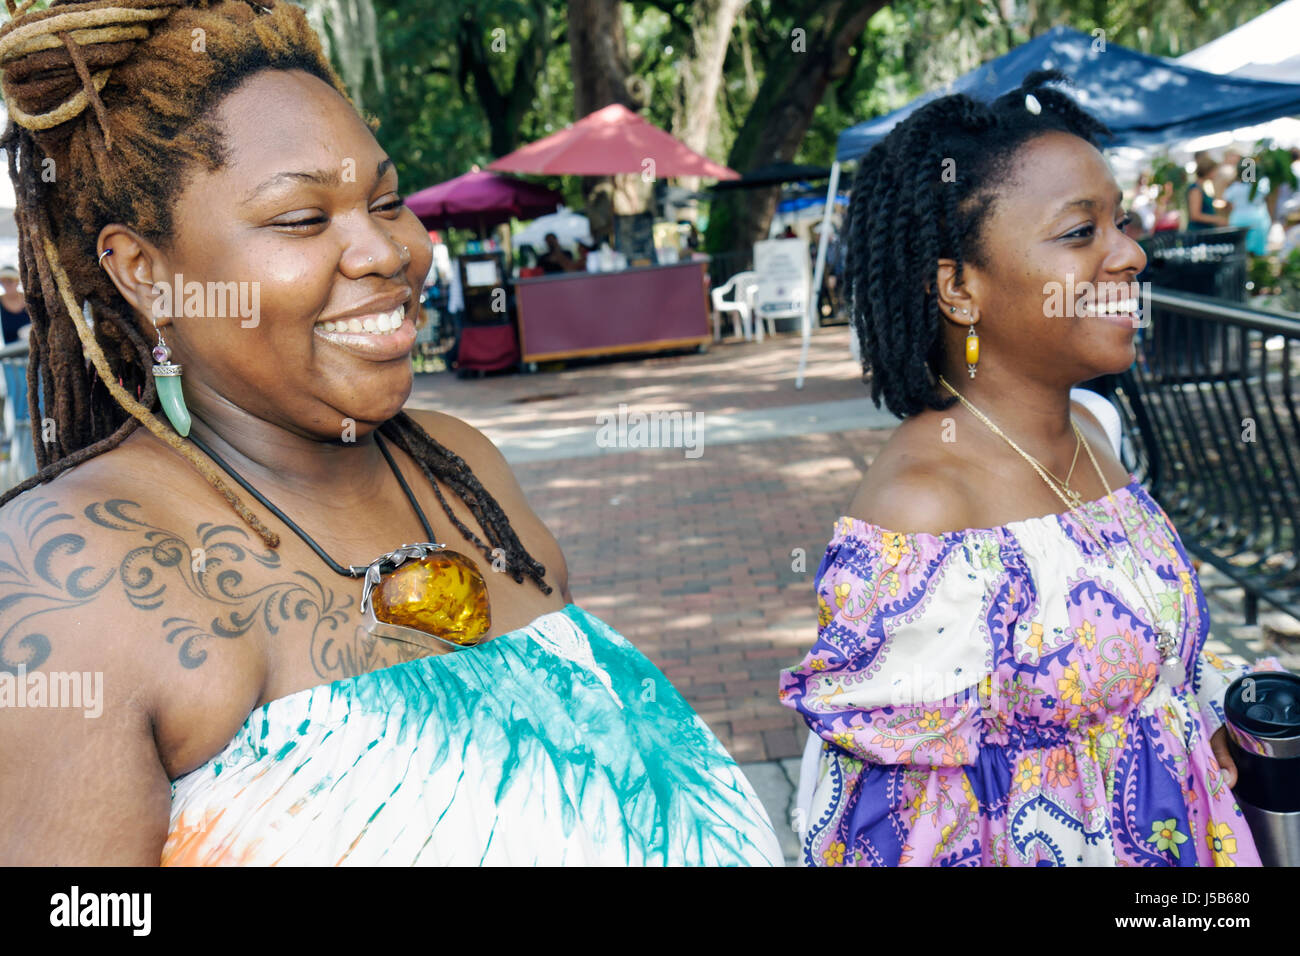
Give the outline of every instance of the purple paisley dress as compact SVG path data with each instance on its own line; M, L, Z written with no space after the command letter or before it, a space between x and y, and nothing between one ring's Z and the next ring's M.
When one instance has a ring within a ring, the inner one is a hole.
M1210 748L1209 738L1221 724L1223 691L1240 671L1203 649L1208 629L1208 606L1187 555L1168 517L1135 479L1111 496L1081 506L1092 528L1120 560L1115 568L1076 515L1048 515L993 528L940 534L894 533L853 518L840 518L816 578L820 615L818 639L800 665L781 673L780 700L802 714L820 743L810 801L800 812L805 865L1123 865L1132 866L1259 865L1255 845ZM1159 624L1176 635L1187 678L1175 687L1162 679L1150 604Z

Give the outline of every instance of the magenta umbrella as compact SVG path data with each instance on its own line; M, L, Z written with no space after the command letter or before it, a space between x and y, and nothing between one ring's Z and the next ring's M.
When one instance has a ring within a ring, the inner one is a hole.
M407 198L406 204L418 217L427 230L448 227L484 229L516 218L526 220L555 211L564 198L559 193L537 184L487 171L476 170L420 191Z

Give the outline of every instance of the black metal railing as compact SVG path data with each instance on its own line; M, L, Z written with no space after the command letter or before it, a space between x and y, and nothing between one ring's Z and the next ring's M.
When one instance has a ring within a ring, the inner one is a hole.
M1140 241L1148 257L1146 270L1137 278L1169 291L1182 291L1211 296L1223 300L1244 304L1247 298L1248 256L1245 243L1249 230L1242 227L1223 227L1209 229L1159 233Z
M1125 462L1143 481L1172 518L1188 550L1244 588L1247 623L1255 623L1260 600L1300 617L1300 394L1300 316L1291 317L1190 293L1155 290L1150 297L1150 323L1139 332L1138 360L1131 370L1108 381L1126 428Z

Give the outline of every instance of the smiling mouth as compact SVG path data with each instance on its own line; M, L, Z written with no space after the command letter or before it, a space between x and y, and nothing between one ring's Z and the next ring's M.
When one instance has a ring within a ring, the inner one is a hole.
M1136 318L1139 314L1139 303L1137 298L1125 298L1102 302L1092 302L1082 301L1076 305L1076 314L1080 317L1088 317L1108 319L1129 319Z
M405 306L398 306L388 312L348 319L332 320L316 323L315 327L325 332L333 332L376 335L384 335L394 332L402 326L405 314Z

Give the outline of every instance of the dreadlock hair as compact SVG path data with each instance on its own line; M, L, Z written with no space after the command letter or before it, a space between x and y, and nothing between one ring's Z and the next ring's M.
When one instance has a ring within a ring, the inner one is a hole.
M31 318L28 405L54 420L54 436L32 429L38 473L1 496L0 505L119 444L141 425L190 462L271 549L280 538L256 516L196 448L159 420L150 346L137 326L135 313L97 262L98 234L107 223L125 223L155 244L166 246L173 231L172 211L187 168L220 169L229 158L212 114L223 98L260 70L303 70L325 81L352 103L299 6L273 0L55 0L47 9L31 11L34 0L3 0L12 19L0 28L0 83L11 120L1 139L16 191L21 277ZM490 559L497 548L505 552L506 570L520 584L526 575L546 594L545 568L524 549L500 506L465 463L403 412L381 425L380 432L420 464L452 524ZM456 517L437 483L441 481L459 497L487 535L486 543Z
M1026 74L1019 88L989 103L961 94L942 97L922 106L896 126L862 158L853 183L847 222L846 278L864 371L870 371L872 399L903 419L929 409L947 409L956 399L938 394L937 382L945 357L935 276L940 258L954 259L959 282L965 262L985 263L982 231L1021 146L1046 133L1056 131L1073 134L1096 146L1110 131L1080 108L1070 96L1045 84L1069 82L1061 71L1041 70ZM1026 107L1029 94L1038 101L1039 113Z

